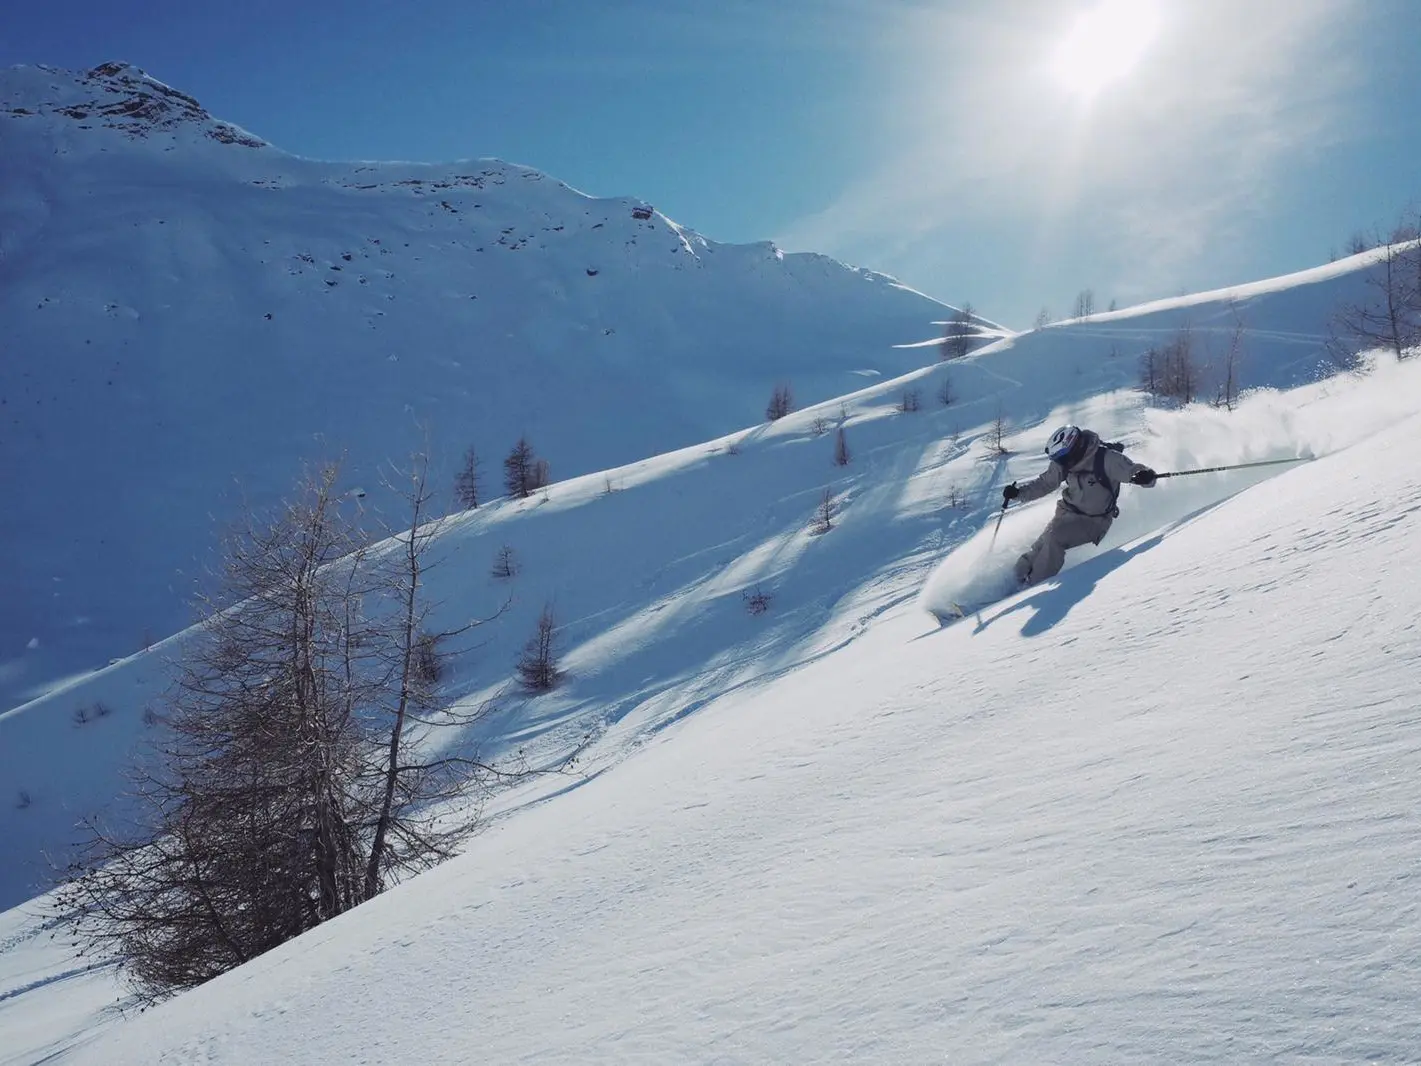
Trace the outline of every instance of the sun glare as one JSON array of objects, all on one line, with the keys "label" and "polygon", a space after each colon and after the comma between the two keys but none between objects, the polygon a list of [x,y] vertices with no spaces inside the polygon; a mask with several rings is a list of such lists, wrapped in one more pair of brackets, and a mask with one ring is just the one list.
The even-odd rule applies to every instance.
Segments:
[{"label": "sun glare", "polygon": [[1058,47],[1053,67],[1056,75],[1072,93],[1081,98],[1092,98],[1108,85],[1125,77],[1135,67],[1159,29],[1159,14],[1148,0],[1106,0],[1079,17],[1069,34]]}]

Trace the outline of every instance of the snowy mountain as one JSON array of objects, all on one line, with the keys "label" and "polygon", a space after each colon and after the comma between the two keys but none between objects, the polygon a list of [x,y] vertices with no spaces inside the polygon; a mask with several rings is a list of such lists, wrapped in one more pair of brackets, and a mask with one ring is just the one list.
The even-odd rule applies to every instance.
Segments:
[{"label": "snowy mountain", "polygon": [[486,159],[446,165],[321,163],[294,157],[205,112],[195,100],[123,64],[107,64],[85,74],[27,66],[0,71],[0,410],[7,458],[0,471],[0,556],[8,560],[0,622],[0,707],[10,707],[61,677],[103,665],[191,622],[187,602],[220,530],[245,504],[260,507],[288,491],[305,460],[345,456],[345,480],[377,506],[381,463],[401,459],[427,435],[445,483],[470,445],[482,454],[487,494],[501,493],[499,462],[524,432],[559,480],[665,452],[760,421],[775,383],[789,382],[799,403],[824,399],[919,366],[922,353],[898,347],[933,337],[950,309],[885,277],[814,255],[785,255],[769,243],[735,247],[710,241],[634,199],[592,199],[534,170]]},{"label": "snowy mountain", "polygon": [[[930,367],[723,438],[554,484],[544,499],[498,501],[452,519],[440,545],[443,562],[431,594],[448,629],[492,612],[511,591],[516,601],[476,655],[461,660],[448,697],[471,706],[503,689],[544,602],[556,603],[573,682],[560,692],[526,706],[516,700],[472,738],[490,752],[539,738],[553,755],[589,730],[607,734],[602,749],[609,760],[724,691],[835,647],[821,632],[827,612],[857,603],[863,630],[878,612],[916,597],[932,560],[967,537],[996,506],[1006,464],[981,461],[998,410],[1030,440],[1060,420],[1080,419],[1133,443],[1148,429],[1136,381],[1139,353],[1189,330],[1202,361],[1219,357],[1241,321],[1248,329],[1237,372],[1243,386],[1297,386],[1323,375],[1322,340],[1327,312],[1362,286],[1370,260],[1366,256],[1299,275],[1060,325],[1008,339],[965,360]],[[16,904],[48,884],[47,861],[66,855],[77,818],[102,809],[124,790],[123,770],[146,734],[143,710],[162,693],[181,634],[0,717],[0,786],[28,802],[0,805],[0,832],[11,842],[10,859],[0,870],[0,904]],[[1153,439],[1158,463],[1204,465],[1299,454],[1295,417],[1279,414],[1240,439],[1236,422],[1205,408],[1198,440]],[[1117,532],[1144,531],[1212,501],[1184,482],[1162,495],[1177,507],[1126,514]],[[805,532],[826,487],[834,492],[847,526],[830,539]],[[747,630],[742,595],[758,586],[773,591],[775,611]],[[835,427],[843,416],[854,461],[842,469],[831,464]],[[507,545],[521,562],[516,582],[491,577],[495,556]],[[901,413],[903,393],[917,390],[922,410]],[[937,397],[946,379],[954,402],[945,408]],[[1003,531],[1004,544],[1014,539],[1016,517]],[[1038,442],[1022,460],[1031,470]]]},{"label": "snowy mountain", "polygon": [[[494,759],[516,748],[543,762],[593,737],[578,777],[539,780],[498,799],[466,853],[228,974],[140,1016],[108,964],[85,969],[50,934],[43,898],[0,914],[0,1062],[352,1061],[689,1062],[1407,1061],[1421,1044],[1413,992],[1421,963],[1421,920],[1410,896],[1420,852],[1410,813],[1421,803],[1421,744],[1417,744],[1421,585],[1405,562],[1421,521],[1421,361],[1376,361],[1370,375],[1333,375],[1322,349],[1333,308],[1364,296],[1375,254],[1296,275],[1147,305],[1004,338],[962,360],[919,367],[765,424],[756,409],[723,434],[568,477],[529,501],[502,500],[441,522],[429,584],[439,626],[486,615],[511,594],[512,607],[451,665],[443,696],[463,708],[499,695],[499,710],[460,738]],[[62,859],[82,814],[124,814],[123,772],[154,732],[146,717],[190,635],[182,632],[0,716],[0,907],[46,888],[46,856]],[[1049,430],[1067,420],[1090,426],[1161,471],[1289,458],[1295,464],[1167,480],[1121,497],[1122,515],[1100,547],[1073,552],[1063,575],[940,630],[927,611],[1010,561],[1047,521],[1048,503],[1013,509],[996,530],[1001,485],[1039,473]],[[1142,354],[1188,339],[1204,399],[1214,396],[1230,352],[1242,398],[1228,407],[1152,405],[1136,387]],[[506,695],[516,656],[548,601],[556,605],[563,684],[540,697]],[[343,353],[310,335],[314,381],[339,392]],[[196,117],[179,134],[194,154],[273,151],[212,138]],[[625,398],[587,393],[584,417],[624,443],[635,428],[594,405]],[[660,291],[744,252],[707,243]],[[203,483],[240,451],[194,450],[188,475]],[[212,420],[231,399],[194,384],[188,402]],[[341,284],[289,292],[291,303],[344,298]],[[684,360],[662,368],[672,393],[694,372]],[[505,547],[519,560],[512,579],[492,573]],[[834,465],[836,428],[843,427],[851,461]],[[318,177],[286,191],[336,196]],[[273,443],[271,493],[287,486]],[[169,513],[148,501],[138,529]],[[832,528],[814,529],[827,490]]]}]

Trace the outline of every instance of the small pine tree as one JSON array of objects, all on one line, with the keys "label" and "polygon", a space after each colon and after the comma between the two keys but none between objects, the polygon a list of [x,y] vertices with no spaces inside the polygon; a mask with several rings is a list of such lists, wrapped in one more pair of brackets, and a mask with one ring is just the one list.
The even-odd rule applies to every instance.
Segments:
[{"label": "small pine tree", "polygon": [[852,457],[847,441],[844,426],[837,428],[833,460],[834,464],[841,467],[849,465]]},{"label": "small pine tree", "polygon": [[788,384],[777,384],[774,388],[771,398],[766,409],[766,417],[768,421],[776,421],[790,413],[793,408],[792,394]]}]

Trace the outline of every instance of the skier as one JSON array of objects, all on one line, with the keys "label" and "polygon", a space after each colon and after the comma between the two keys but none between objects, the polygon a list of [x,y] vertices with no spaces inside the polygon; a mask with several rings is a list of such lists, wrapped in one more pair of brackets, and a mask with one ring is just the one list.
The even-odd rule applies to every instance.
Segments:
[{"label": "skier", "polygon": [[1051,461],[1046,471],[1020,487],[1014,482],[1003,489],[1004,509],[1012,500],[1031,501],[1052,493],[1058,486],[1065,485],[1054,516],[1029,550],[1019,558],[1014,569],[1021,588],[1054,576],[1062,569],[1067,549],[1100,542],[1119,513],[1116,503],[1124,481],[1147,488],[1155,485],[1157,476],[1153,469],[1131,461],[1123,453],[1123,445],[1103,442],[1096,433],[1069,424],[1054,431],[1045,449]]}]

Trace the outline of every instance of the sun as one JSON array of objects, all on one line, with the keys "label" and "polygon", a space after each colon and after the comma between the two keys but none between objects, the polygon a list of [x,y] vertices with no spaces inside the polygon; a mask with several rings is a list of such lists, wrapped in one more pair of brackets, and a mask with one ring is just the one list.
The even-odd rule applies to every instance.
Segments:
[{"label": "sun", "polygon": [[1160,22],[1158,12],[1149,0],[1106,0],[1082,14],[1055,52],[1053,72],[1070,92],[1079,98],[1090,100],[1110,84],[1124,78],[1136,65],[1157,34]]}]

